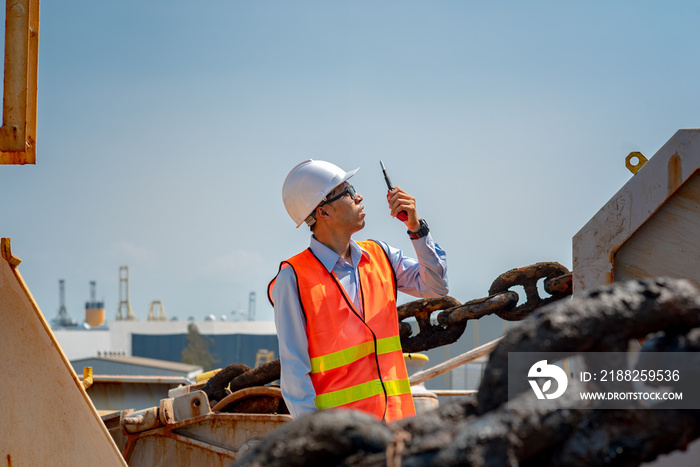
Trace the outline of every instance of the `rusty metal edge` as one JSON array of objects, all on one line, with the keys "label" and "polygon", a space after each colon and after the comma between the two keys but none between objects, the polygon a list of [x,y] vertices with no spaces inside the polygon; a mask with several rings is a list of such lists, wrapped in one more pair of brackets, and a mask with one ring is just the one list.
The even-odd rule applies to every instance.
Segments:
[{"label": "rusty metal edge", "polygon": [[211,419],[225,419],[229,418],[233,420],[262,421],[292,421],[291,415],[283,414],[245,414],[233,413],[209,412],[209,413],[171,424],[163,428],[175,429],[194,424]]},{"label": "rusty metal edge", "polygon": [[230,459],[233,461],[238,457],[238,451],[221,447],[215,444],[181,435],[177,433],[173,433],[171,426],[161,428],[141,433],[137,435],[129,435],[127,443],[124,449],[123,457],[128,460],[133,454],[135,449],[138,445],[139,441],[142,441],[147,438],[159,438],[166,437],[183,444],[195,446],[202,449]]},{"label": "rusty metal edge", "polygon": [[238,452],[199,440],[178,434],[172,432],[178,429],[208,421],[231,419],[233,421],[282,421],[289,422],[293,421],[291,415],[281,414],[244,414],[209,412],[207,414],[170,424],[157,428],[136,434],[126,434],[127,440],[126,444],[122,453],[124,459],[128,460],[131,456],[138,441],[148,437],[168,437],[180,442],[197,446],[203,449],[210,450],[234,459]]},{"label": "rusty metal edge", "polygon": [[0,248],[2,256],[9,264],[13,270],[21,263],[21,259],[15,256],[11,252],[11,238],[3,237],[0,241]]}]

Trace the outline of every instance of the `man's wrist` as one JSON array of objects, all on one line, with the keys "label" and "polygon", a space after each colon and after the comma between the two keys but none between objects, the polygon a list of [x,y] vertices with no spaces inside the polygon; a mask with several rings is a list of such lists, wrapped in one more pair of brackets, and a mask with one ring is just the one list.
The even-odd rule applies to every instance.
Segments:
[{"label": "man's wrist", "polygon": [[407,232],[417,231],[421,228],[420,219],[416,219],[416,221],[415,222],[411,222],[409,221],[404,223],[407,228]]},{"label": "man's wrist", "polygon": [[415,231],[408,230],[407,232],[410,238],[413,240],[419,239],[426,236],[429,231],[429,227],[427,223],[424,219],[420,219],[419,222],[420,227]]}]

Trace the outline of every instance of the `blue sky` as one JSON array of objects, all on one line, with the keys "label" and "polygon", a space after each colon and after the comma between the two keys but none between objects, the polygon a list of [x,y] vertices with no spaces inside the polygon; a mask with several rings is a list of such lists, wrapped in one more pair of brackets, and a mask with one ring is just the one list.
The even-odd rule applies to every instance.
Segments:
[{"label": "blue sky", "polygon": [[697,90],[700,5],[689,1],[531,1],[172,1],[41,2],[37,166],[0,167],[0,190],[4,213],[0,235],[12,238],[13,252],[24,261],[19,268],[46,317],[53,318],[58,310],[58,279],[66,279],[67,310],[81,320],[91,280],[97,280],[97,298],[104,299],[110,321],[118,310],[118,266],[129,265],[133,313],[145,321],[151,300],[161,300],[168,315],[184,319],[247,309],[248,293],[257,292],[257,319],[273,319],[264,292],[280,261],[308,246],[308,229],[295,229],[281,202],[281,185],[288,171],[303,158],[326,159],[348,170],[361,167],[353,182],[365,199],[368,226],[356,238],[377,238],[411,251],[403,225],[388,217],[379,163],[383,159],[394,182],[416,196],[420,215],[428,220],[436,241],[447,250],[452,295],[463,302],[485,296],[493,280],[504,271],[542,261],[557,261],[571,269],[571,238],[630,177],[623,160],[633,150],[652,156],[678,129],[699,127],[700,101]]}]

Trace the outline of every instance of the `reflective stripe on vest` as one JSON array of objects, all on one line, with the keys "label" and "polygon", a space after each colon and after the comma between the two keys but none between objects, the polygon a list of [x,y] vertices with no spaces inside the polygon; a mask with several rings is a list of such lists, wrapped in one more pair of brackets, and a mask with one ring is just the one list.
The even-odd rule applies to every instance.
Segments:
[{"label": "reflective stripe on vest", "polygon": [[386,388],[387,396],[396,396],[411,393],[410,384],[408,379],[385,381],[383,388],[381,380],[377,379],[368,382],[331,392],[317,395],[315,399],[315,404],[317,408],[324,409],[341,406],[364,399],[383,394]]},{"label": "reflective stripe on vest", "polygon": [[[375,353],[375,349],[374,342],[369,341],[350,348],[319,357],[315,357],[311,359],[312,373],[319,373],[343,366],[357,361],[366,356]],[[395,351],[402,351],[400,339],[398,336],[394,336],[377,340],[377,355],[384,354]]]}]

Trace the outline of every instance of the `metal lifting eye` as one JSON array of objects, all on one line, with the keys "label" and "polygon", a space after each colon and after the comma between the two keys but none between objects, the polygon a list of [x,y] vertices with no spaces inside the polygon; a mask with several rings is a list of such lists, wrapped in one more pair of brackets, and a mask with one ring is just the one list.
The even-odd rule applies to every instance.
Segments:
[{"label": "metal lifting eye", "polygon": [[634,174],[636,174],[642,166],[646,164],[647,160],[645,156],[643,156],[641,152],[635,152],[630,153],[625,160],[626,167]]}]

